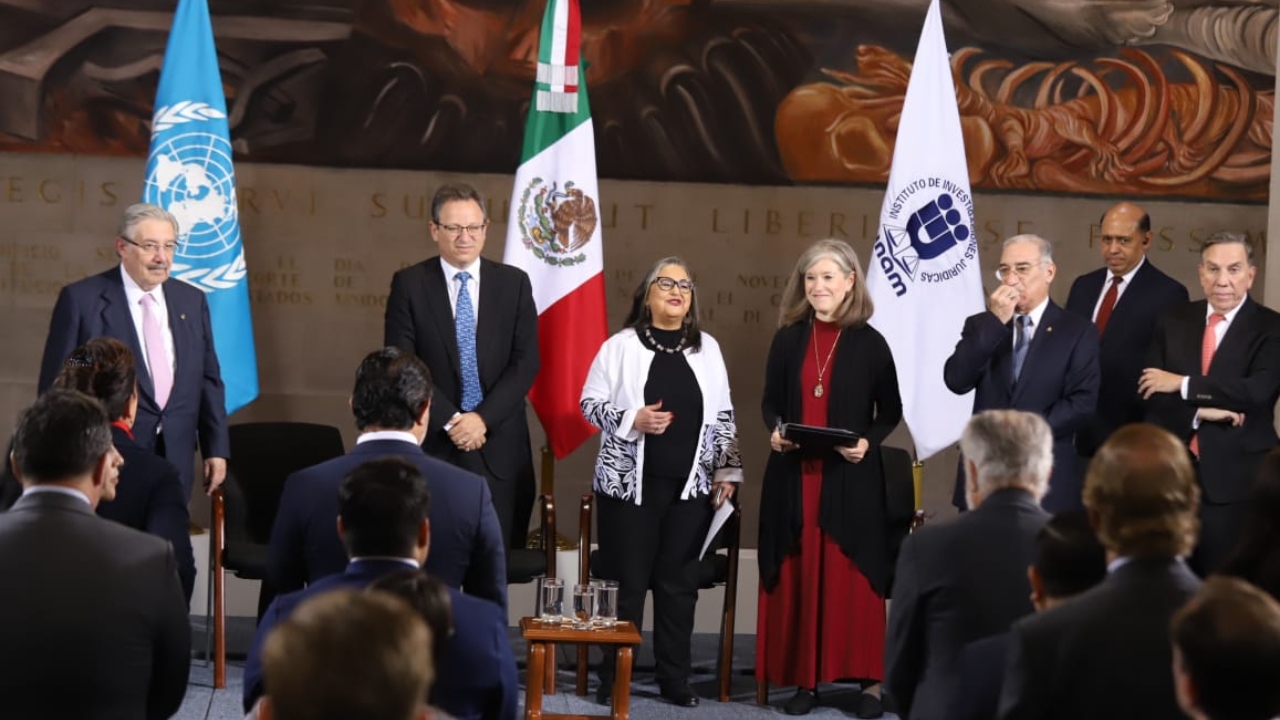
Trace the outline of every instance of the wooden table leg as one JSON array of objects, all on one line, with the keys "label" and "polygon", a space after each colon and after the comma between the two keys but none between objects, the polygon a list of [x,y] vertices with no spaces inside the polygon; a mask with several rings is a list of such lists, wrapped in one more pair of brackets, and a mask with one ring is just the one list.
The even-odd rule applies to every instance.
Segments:
[{"label": "wooden table leg", "polygon": [[546,646],[540,642],[530,642],[528,648],[528,661],[525,706],[525,720],[539,720],[542,716],[542,696],[545,668]]},{"label": "wooden table leg", "polygon": [[545,684],[543,692],[547,695],[554,695],[556,691],[557,673],[557,645],[550,642],[547,646],[547,657],[545,663],[546,668],[545,673]]},{"label": "wooden table leg", "polygon": [[614,685],[612,695],[612,720],[629,720],[629,692],[631,684],[633,652],[629,645],[618,645],[616,652],[616,663]]}]

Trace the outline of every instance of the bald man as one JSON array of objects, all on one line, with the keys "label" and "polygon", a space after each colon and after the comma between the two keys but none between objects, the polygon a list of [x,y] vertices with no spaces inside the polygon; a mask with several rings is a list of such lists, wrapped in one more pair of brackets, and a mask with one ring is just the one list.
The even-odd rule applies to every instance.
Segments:
[{"label": "bald man", "polygon": [[1100,357],[1101,383],[1097,411],[1090,423],[1076,435],[1076,447],[1082,456],[1090,457],[1114,430],[1123,425],[1143,420],[1145,408],[1137,389],[1139,375],[1152,340],[1156,319],[1170,309],[1188,303],[1189,295],[1185,286],[1159,270],[1146,257],[1152,238],[1150,216],[1135,203],[1122,202],[1109,209],[1102,217],[1100,246],[1104,267],[1081,276],[1073,282],[1066,305],[1067,310],[1092,321],[1100,334]]}]

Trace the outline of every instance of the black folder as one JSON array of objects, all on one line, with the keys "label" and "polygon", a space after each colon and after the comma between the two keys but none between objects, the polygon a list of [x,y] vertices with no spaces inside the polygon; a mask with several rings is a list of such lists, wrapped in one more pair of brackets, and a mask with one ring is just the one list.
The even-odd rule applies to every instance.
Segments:
[{"label": "black folder", "polygon": [[795,423],[783,423],[780,429],[780,433],[783,438],[796,444],[805,450],[820,450],[855,444],[861,437],[858,433],[843,429],[806,425]]}]

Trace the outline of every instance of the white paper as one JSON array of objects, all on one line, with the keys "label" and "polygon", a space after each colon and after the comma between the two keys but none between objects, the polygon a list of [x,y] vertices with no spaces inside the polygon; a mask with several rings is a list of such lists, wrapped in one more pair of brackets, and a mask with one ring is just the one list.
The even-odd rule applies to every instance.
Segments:
[{"label": "white paper", "polygon": [[726,499],[715,512],[709,530],[705,539],[699,556],[699,560],[703,559],[712,541],[732,515],[734,511],[734,508],[732,499]]}]

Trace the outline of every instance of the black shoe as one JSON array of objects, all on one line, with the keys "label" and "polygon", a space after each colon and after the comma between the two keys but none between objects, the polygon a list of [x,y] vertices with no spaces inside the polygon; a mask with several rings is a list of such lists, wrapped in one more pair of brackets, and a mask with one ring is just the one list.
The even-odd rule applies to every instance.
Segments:
[{"label": "black shoe", "polygon": [[674,705],[681,707],[698,707],[700,699],[694,692],[687,683],[679,683],[677,684],[660,686],[660,694],[665,700]]},{"label": "black shoe", "polygon": [[787,714],[796,716],[809,714],[817,703],[816,691],[804,688],[797,688],[795,695],[785,704],[783,709]]},{"label": "black shoe", "polygon": [[865,692],[859,694],[858,698],[855,704],[855,715],[859,718],[870,719],[883,717],[884,713],[882,699]]},{"label": "black shoe", "polygon": [[612,681],[607,682],[602,680],[595,693],[595,703],[607,706],[611,705]]}]

